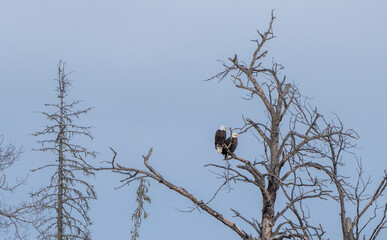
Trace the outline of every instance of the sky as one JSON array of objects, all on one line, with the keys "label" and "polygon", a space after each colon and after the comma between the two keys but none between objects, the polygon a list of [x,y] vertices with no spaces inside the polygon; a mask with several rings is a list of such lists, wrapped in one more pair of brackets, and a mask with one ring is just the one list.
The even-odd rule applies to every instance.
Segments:
[{"label": "sky", "polygon": [[[154,150],[150,162],[165,178],[195,194],[200,199],[207,200],[221,183],[203,164],[216,163],[222,158],[213,150],[213,134],[220,125],[239,127],[243,125],[242,116],[264,116],[263,109],[255,102],[242,100],[243,92],[235,88],[231,80],[203,82],[223,69],[217,60],[224,60],[237,54],[242,59],[248,60],[255,46],[250,40],[256,38],[256,29],[264,30],[268,24],[272,8],[276,17],[274,25],[275,38],[267,46],[269,56],[284,66],[287,79],[297,85],[303,94],[312,98],[312,102],[325,115],[338,114],[346,127],[356,130],[359,135],[357,154],[362,160],[364,169],[377,183],[387,166],[384,158],[387,106],[384,96],[387,85],[385,70],[387,55],[386,1],[378,0],[365,1],[249,0],[222,0],[204,1],[168,0],[118,1],[84,0],[51,1],[0,0],[0,130],[6,141],[23,147],[24,153],[8,174],[9,179],[28,175],[28,185],[23,187],[23,191],[30,191],[48,183],[49,173],[33,174],[28,171],[54,158],[49,154],[31,151],[38,146],[32,133],[43,128],[46,124],[44,117],[36,112],[47,110],[43,104],[56,102],[55,88],[56,66],[59,60],[65,61],[73,84],[69,98],[83,100],[81,106],[94,108],[91,112],[79,120],[80,124],[93,126],[94,141],[83,139],[76,140],[99,153],[94,164],[111,159],[110,146],[118,152],[117,161],[123,165],[142,168],[142,156],[152,146]],[[182,213],[193,205],[181,196],[152,181],[149,193],[153,203],[145,207],[150,214],[141,227],[140,239],[237,239],[238,235],[205,213]],[[111,239],[129,239],[132,212],[136,207],[135,198],[136,184],[114,191],[119,184],[120,177],[110,173],[99,173],[93,181],[99,200],[91,202],[92,238],[96,240]],[[230,208],[239,209],[242,213],[260,217],[260,195],[255,191],[238,185],[231,193],[222,192],[212,205],[242,226],[245,226],[233,217]],[[250,160],[259,155],[258,148],[249,135],[242,135],[236,153]],[[325,224],[332,239],[340,230],[336,221],[330,221]],[[24,194],[3,197],[12,203]],[[333,210],[326,216],[338,219],[338,212]],[[348,161],[349,168],[355,163]]]}]

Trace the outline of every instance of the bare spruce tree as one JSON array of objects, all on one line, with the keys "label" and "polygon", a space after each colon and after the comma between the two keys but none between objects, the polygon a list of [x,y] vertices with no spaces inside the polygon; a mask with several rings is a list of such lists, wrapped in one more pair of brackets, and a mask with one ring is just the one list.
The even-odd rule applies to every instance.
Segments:
[{"label": "bare spruce tree", "polygon": [[80,116],[89,112],[91,108],[81,110],[73,109],[78,105],[80,101],[68,101],[67,99],[69,88],[71,85],[68,79],[68,75],[65,71],[65,62],[59,61],[57,69],[58,72],[56,93],[57,91],[58,102],[53,104],[46,104],[45,106],[53,108],[52,112],[42,112],[49,122],[47,126],[41,131],[36,132],[32,135],[42,138],[38,142],[41,147],[34,150],[53,153],[51,161],[46,163],[41,167],[32,171],[49,168],[53,172],[48,185],[43,187],[38,191],[33,193],[32,196],[35,200],[35,205],[46,213],[44,219],[41,223],[40,239],[90,239],[90,232],[88,228],[91,224],[91,220],[88,216],[89,204],[89,200],[96,199],[96,195],[93,185],[86,181],[85,177],[94,175],[94,172],[90,170],[90,166],[86,161],[86,156],[95,157],[95,152],[87,150],[86,148],[73,143],[73,137],[82,136],[92,139],[93,138],[90,132],[90,127],[79,126],[75,122]]},{"label": "bare spruce tree", "polygon": [[[258,31],[258,38],[253,41],[256,46],[249,61],[240,60],[236,54],[223,63],[224,70],[208,80],[217,79],[221,81],[227,78],[231,79],[236,88],[241,89],[245,92],[248,100],[256,102],[258,106],[264,106],[265,119],[244,118],[240,128],[232,129],[240,134],[253,134],[257,140],[257,157],[253,159],[245,159],[242,153],[237,155],[229,151],[228,165],[223,163],[205,165],[225,178],[223,183],[208,201],[203,201],[186,190],[169,181],[149,164],[152,148],[143,158],[145,169],[139,169],[123,166],[116,163],[114,157],[107,167],[102,167],[97,170],[109,170],[126,176],[121,182],[125,185],[139,179],[152,179],[193,202],[197,209],[201,209],[235,232],[242,239],[278,240],[287,239],[326,239],[326,232],[338,232],[332,229],[326,230],[319,222],[319,216],[313,215],[314,211],[307,208],[309,202],[332,200],[340,206],[340,212],[330,217],[340,217],[342,236],[334,239],[342,238],[346,240],[361,239],[382,239],[381,232],[386,230],[387,225],[386,216],[387,207],[386,200],[382,198],[387,185],[387,172],[378,184],[372,186],[369,180],[365,179],[360,161],[350,152],[356,147],[357,133],[351,129],[347,129],[336,115],[329,118],[320,113],[317,108],[312,106],[308,98],[303,96],[295,84],[286,80],[281,64],[271,61],[264,61],[269,52],[265,49],[265,44],[274,38],[273,29],[273,22],[275,18],[272,12],[269,26],[265,32]],[[212,201],[222,189],[227,189],[232,183],[252,185],[260,194],[262,207],[261,211],[245,217],[236,209],[230,209],[236,218],[235,222],[227,218],[220,212],[211,206]],[[345,162],[359,163],[357,176],[353,178],[340,175]],[[251,227],[242,230],[240,221]]]}]

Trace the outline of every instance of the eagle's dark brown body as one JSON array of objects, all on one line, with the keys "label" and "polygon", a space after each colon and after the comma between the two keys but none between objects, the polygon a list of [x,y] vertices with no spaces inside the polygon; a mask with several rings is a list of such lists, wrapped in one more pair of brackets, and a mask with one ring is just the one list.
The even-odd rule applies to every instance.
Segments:
[{"label": "eagle's dark brown body", "polygon": [[[227,146],[229,151],[232,152],[234,152],[236,150],[238,143],[238,138],[234,137],[229,137],[225,142],[225,146]],[[226,159],[228,155],[228,153],[227,148],[225,147],[222,148],[222,153],[225,157]]]},{"label": "eagle's dark brown body", "polygon": [[216,131],[215,138],[215,149],[219,152],[217,153],[221,153],[222,152],[223,144],[225,143],[226,137],[226,131],[224,130],[220,130],[220,129]]}]

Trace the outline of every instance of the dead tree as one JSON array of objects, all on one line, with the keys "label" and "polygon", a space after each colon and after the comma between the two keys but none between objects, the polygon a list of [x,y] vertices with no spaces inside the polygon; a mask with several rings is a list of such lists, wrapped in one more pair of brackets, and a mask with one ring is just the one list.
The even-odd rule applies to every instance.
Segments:
[{"label": "dead tree", "polygon": [[[223,184],[209,202],[204,202],[183,188],[169,181],[149,164],[152,148],[143,158],[146,169],[142,170],[119,165],[113,159],[108,167],[99,168],[98,170],[109,170],[124,175],[123,186],[139,179],[152,179],[187,198],[200,208],[231,229],[243,239],[279,240],[286,239],[323,239],[325,232],[321,224],[313,225],[309,213],[306,209],[308,201],[332,200],[338,202],[341,208],[340,215],[344,239],[367,239],[375,239],[386,226],[386,207],[381,208],[375,204],[377,199],[381,197],[386,187],[386,177],[383,178],[379,186],[371,196],[366,196],[366,189],[370,182],[363,182],[361,166],[357,184],[352,186],[349,178],[340,175],[339,168],[343,168],[343,161],[354,161],[351,151],[356,147],[355,142],[358,137],[355,131],[345,128],[338,117],[327,118],[311,105],[309,99],[303,96],[295,84],[288,81],[283,73],[283,67],[277,63],[264,60],[268,53],[264,48],[266,43],[274,38],[273,29],[273,22],[275,18],[272,13],[269,25],[265,32],[258,31],[258,39],[253,41],[256,45],[251,59],[247,62],[240,60],[237,55],[223,63],[224,70],[208,80],[231,78],[236,88],[241,89],[247,94],[247,100],[256,101],[258,106],[264,106],[265,119],[243,118],[245,124],[237,129],[240,134],[251,133],[257,137],[260,156],[255,159],[246,159],[229,151],[228,164],[209,164],[205,166],[225,173]],[[238,226],[237,223],[225,218],[223,214],[211,207],[211,201],[224,186],[228,186],[231,181],[254,186],[262,198],[262,210],[260,215],[250,216],[242,216],[236,209],[231,209],[237,219],[250,225],[255,232],[250,232]],[[368,219],[361,227],[358,222],[372,205],[375,213],[374,217],[367,215]],[[362,234],[365,227],[371,227],[371,220],[377,221],[370,236]],[[354,204],[357,210],[350,214],[346,214],[347,204]],[[279,198],[285,200],[285,204],[278,203]]]},{"label": "dead tree", "polygon": [[84,178],[94,174],[85,158],[89,156],[95,158],[95,152],[87,150],[85,147],[71,143],[74,136],[83,136],[92,139],[90,128],[77,125],[74,121],[84,114],[86,114],[92,109],[90,108],[79,110],[74,109],[80,101],[67,101],[68,90],[71,85],[68,79],[68,75],[65,71],[65,63],[59,60],[58,67],[58,77],[56,81],[58,85],[56,89],[58,99],[58,103],[44,105],[55,109],[52,113],[42,112],[50,123],[41,131],[36,132],[32,135],[45,139],[36,141],[42,146],[34,150],[53,153],[54,157],[50,162],[32,171],[42,170],[48,168],[52,170],[53,172],[48,184],[32,194],[36,207],[45,212],[45,216],[41,224],[41,231],[40,238],[45,239],[90,239],[90,232],[88,228],[92,221],[88,218],[89,201],[96,198],[96,194],[93,186]]},{"label": "dead tree", "polygon": [[2,236],[10,236],[10,234],[14,234],[14,239],[28,239],[28,227],[35,224],[36,217],[36,213],[28,202],[20,202],[18,205],[11,201],[8,201],[11,193],[15,191],[18,187],[26,182],[26,178],[17,179],[15,185],[9,185],[5,171],[9,168],[19,159],[22,152],[21,148],[17,149],[13,144],[3,145],[3,135],[0,135],[0,194],[4,201],[0,201],[0,230]]}]

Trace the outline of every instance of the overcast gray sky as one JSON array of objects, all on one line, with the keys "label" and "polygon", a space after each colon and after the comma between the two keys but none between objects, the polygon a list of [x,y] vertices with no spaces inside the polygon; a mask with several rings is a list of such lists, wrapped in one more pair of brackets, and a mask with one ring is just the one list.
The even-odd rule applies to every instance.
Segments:
[{"label": "overcast gray sky", "polygon": [[[264,116],[258,104],[242,100],[243,93],[235,88],[230,80],[203,82],[222,69],[217,59],[224,60],[236,53],[247,60],[255,46],[250,40],[256,38],[256,29],[264,29],[268,24],[271,9],[275,9],[274,33],[277,37],[267,46],[270,56],[283,65],[288,79],[297,84],[303,94],[313,98],[312,102],[325,114],[338,113],[346,127],[355,129],[360,135],[358,155],[363,161],[365,170],[378,181],[387,165],[384,157],[387,109],[385,94],[387,87],[385,72],[387,60],[387,2],[382,0],[361,1],[357,0],[327,1],[287,0],[278,1],[236,0],[191,1],[181,0],[104,1],[98,0],[37,1],[19,0],[0,0],[0,129],[6,141],[24,147],[24,153],[16,166],[9,172],[10,178],[28,174],[29,170],[51,160],[52,155],[29,151],[37,145],[31,133],[44,127],[44,117],[34,112],[45,110],[43,104],[57,101],[54,91],[57,61],[61,59],[67,62],[67,69],[74,71],[70,77],[73,82],[70,98],[85,100],[81,105],[94,107],[92,112],[80,120],[82,124],[94,126],[94,142],[78,140],[100,153],[95,162],[109,160],[112,156],[107,147],[112,146],[118,153],[118,161],[124,165],[141,167],[141,155],[146,153],[151,146],[155,148],[150,162],[168,179],[206,201],[216,189],[220,181],[202,165],[216,162],[222,159],[213,148],[213,133],[221,124],[237,128],[243,124],[242,116]],[[150,194],[153,203],[146,207],[150,215],[141,228],[140,236],[142,240],[161,239],[237,239],[237,235],[223,225],[204,213],[180,213],[191,206],[190,202],[156,183],[152,183]],[[131,224],[130,218],[135,206],[136,185],[116,191],[112,188],[118,185],[119,178],[111,174],[100,174],[93,180],[99,197],[97,201],[91,203],[92,235],[94,240],[117,239],[129,239]],[[230,194],[222,193],[212,205],[229,217],[233,216],[229,208],[235,208],[249,216],[260,216],[260,196],[242,187]],[[261,155],[250,136],[242,135],[236,152],[247,159]],[[47,182],[50,175],[46,174],[30,174],[27,190],[35,189]],[[332,239],[341,230],[335,221],[328,221],[325,228]],[[338,219],[338,213],[334,208],[330,212],[322,211],[317,214],[330,219]],[[18,194],[4,200],[14,202]]]}]

